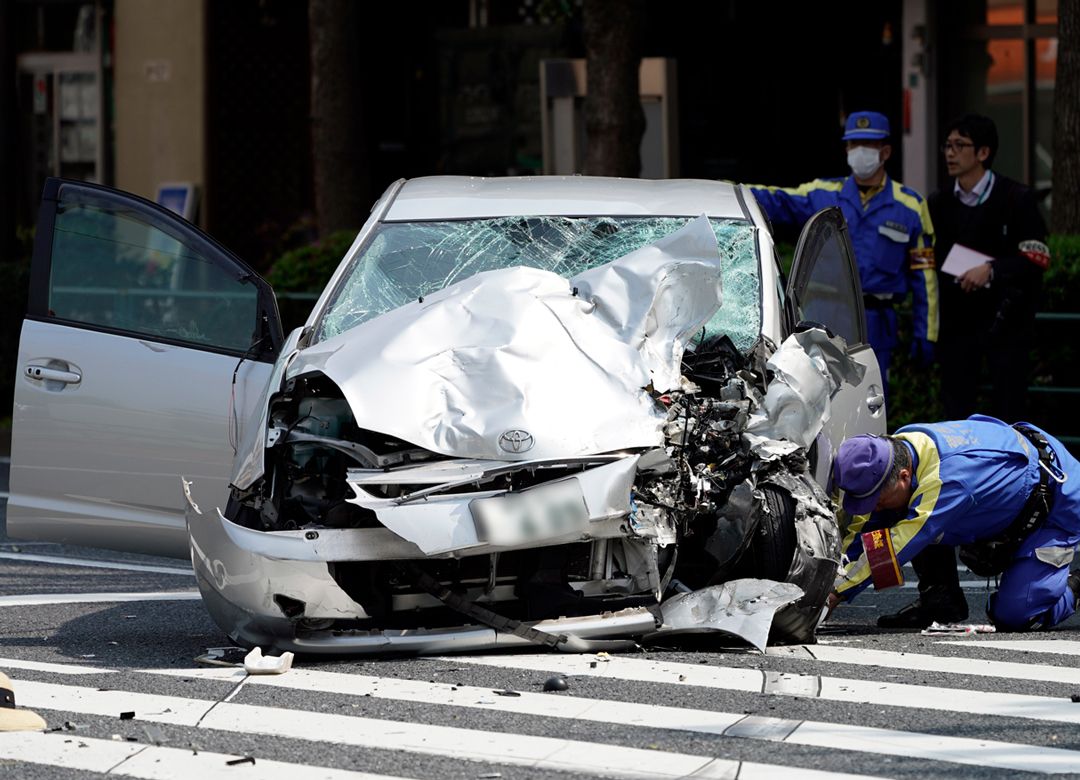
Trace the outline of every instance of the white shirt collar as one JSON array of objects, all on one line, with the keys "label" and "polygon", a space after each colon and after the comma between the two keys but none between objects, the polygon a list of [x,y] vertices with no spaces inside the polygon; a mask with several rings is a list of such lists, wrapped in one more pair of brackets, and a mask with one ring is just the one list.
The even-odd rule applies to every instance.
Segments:
[{"label": "white shirt collar", "polygon": [[961,188],[958,179],[954,183],[954,195],[965,205],[971,207],[977,206],[983,202],[988,198],[994,182],[994,176],[991,170],[986,170],[981,178],[968,193]]}]

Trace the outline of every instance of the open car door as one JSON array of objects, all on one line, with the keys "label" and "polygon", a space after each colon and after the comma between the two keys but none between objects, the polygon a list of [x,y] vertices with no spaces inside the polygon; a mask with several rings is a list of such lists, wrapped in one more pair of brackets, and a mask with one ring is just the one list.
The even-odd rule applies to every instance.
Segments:
[{"label": "open car door", "polygon": [[181,218],[137,196],[86,183],[49,179],[45,186],[37,224],[28,307],[21,334],[13,419],[10,499],[6,511],[10,536],[185,557],[189,554],[180,476],[218,484],[220,496],[226,493],[240,425],[246,422],[267,380],[283,336],[271,287],[235,256]]},{"label": "open car door", "polygon": [[832,413],[817,443],[816,468],[819,481],[826,479],[836,447],[848,436],[863,433],[885,434],[886,420],[884,389],[880,368],[874,352],[868,341],[862,292],[853,250],[841,209],[833,207],[818,212],[806,223],[799,237],[786,293],[794,308],[796,324],[819,324],[845,339],[849,356],[866,368],[862,382],[857,387],[843,383],[832,400]]}]

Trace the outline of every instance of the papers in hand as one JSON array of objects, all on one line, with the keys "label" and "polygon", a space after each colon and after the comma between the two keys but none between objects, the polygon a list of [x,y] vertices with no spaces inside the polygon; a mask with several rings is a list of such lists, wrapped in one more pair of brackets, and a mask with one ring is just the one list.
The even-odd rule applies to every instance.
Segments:
[{"label": "papers in hand", "polygon": [[941,267],[942,271],[951,275],[959,277],[969,270],[973,268],[992,261],[993,257],[976,251],[960,244],[954,244]]}]

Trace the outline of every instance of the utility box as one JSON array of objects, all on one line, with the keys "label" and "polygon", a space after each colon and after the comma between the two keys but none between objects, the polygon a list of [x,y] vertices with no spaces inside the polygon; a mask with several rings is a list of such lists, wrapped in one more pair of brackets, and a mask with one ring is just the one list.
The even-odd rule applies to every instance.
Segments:
[{"label": "utility box", "polygon": [[[582,172],[587,142],[585,127],[584,103],[587,98],[586,59],[545,59],[540,64],[543,164],[544,174],[570,175]],[[679,177],[678,122],[676,76],[676,60],[667,58],[643,58],[639,71],[640,97],[645,119],[645,130],[641,144],[641,178],[659,179]]]}]

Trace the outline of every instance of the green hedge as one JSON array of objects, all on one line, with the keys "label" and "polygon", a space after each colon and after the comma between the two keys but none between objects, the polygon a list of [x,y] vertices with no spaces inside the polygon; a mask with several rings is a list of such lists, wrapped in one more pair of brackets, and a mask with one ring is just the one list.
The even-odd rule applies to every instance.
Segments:
[{"label": "green hedge", "polygon": [[333,233],[323,241],[289,250],[273,263],[266,277],[277,294],[283,328],[286,334],[304,323],[314,303],[314,299],[306,297],[292,298],[289,293],[305,293],[316,294],[321,292],[356,237],[356,230],[342,230]]}]

